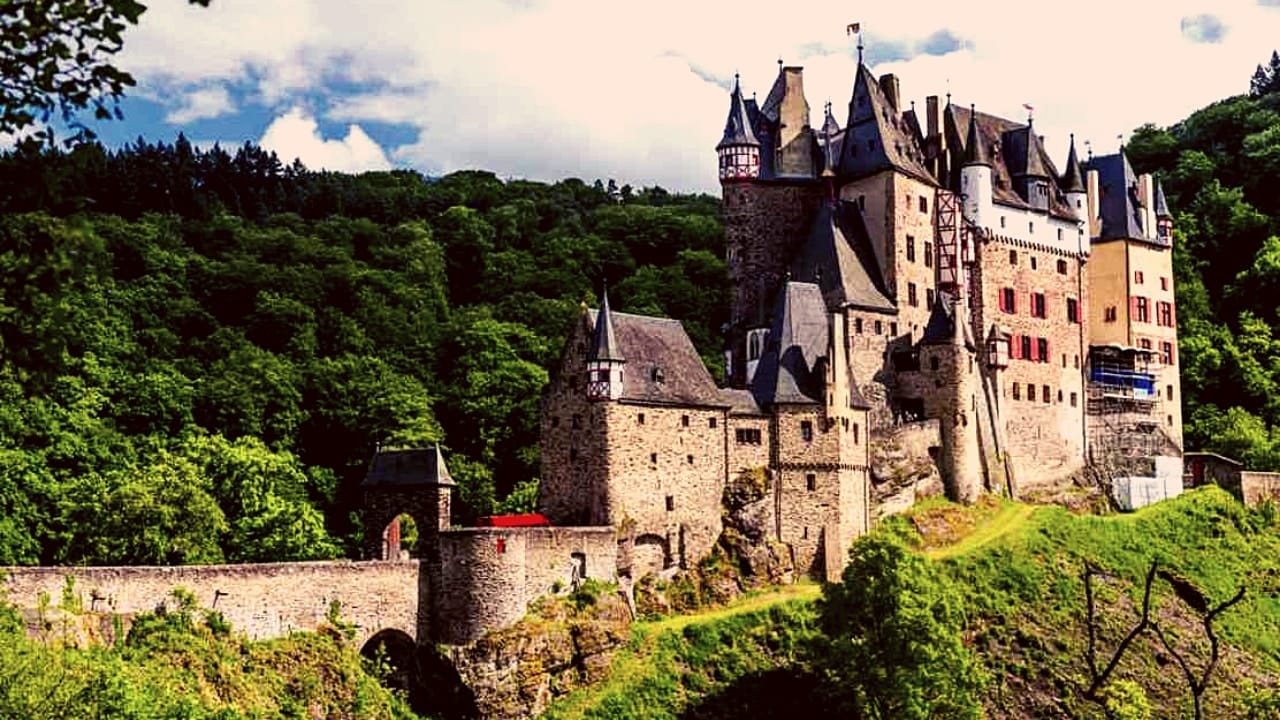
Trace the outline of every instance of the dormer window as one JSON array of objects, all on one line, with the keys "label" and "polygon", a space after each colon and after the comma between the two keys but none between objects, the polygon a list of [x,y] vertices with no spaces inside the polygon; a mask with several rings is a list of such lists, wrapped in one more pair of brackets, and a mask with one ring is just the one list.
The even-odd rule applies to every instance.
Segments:
[{"label": "dormer window", "polygon": [[660,367],[653,367],[651,374],[652,381],[660,384],[665,382],[665,375],[663,369]]}]

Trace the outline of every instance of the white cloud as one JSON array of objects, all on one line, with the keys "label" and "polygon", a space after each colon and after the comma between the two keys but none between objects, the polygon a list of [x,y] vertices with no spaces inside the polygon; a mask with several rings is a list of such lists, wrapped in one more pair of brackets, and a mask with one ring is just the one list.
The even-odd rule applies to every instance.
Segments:
[{"label": "white cloud", "polygon": [[494,0],[365,0],[354,13],[346,0],[220,0],[206,9],[178,2],[154,4],[127,40],[123,63],[148,87],[233,83],[254,88],[244,102],[264,104],[280,114],[302,101],[324,117],[349,122],[391,122],[416,128],[418,139],[392,154],[430,173],[477,166],[507,176],[608,178],[685,189],[716,189],[714,151],[727,111],[726,89],[716,82],[741,70],[744,88],[764,96],[776,72],[775,58],[804,63],[806,90],[816,125],[824,102],[831,99],[842,124],[854,74],[853,43],[845,35],[845,24],[858,20],[867,34],[869,59],[890,48],[920,50],[941,36],[960,39],[960,49],[943,55],[921,55],[871,68],[898,73],[906,100],[953,91],[956,99],[1011,118],[1023,118],[1022,103],[1036,106],[1036,123],[1057,158],[1065,157],[1068,132],[1104,151],[1142,122],[1169,124],[1213,100],[1245,90],[1253,67],[1268,58],[1280,33],[1280,13],[1253,0],[1219,0],[1211,11],[1230,31],[1228,43],[1191,43],[1182,36],[1181,20],[1206,12],[1200,0],[1134,3],[1094,0],[1037,6],[1031,15],[1023,2],[956,3],[946,0],[851,5],[838,0],[815,0],[801,13],[778,13],[776,5],[740,0],[653,0],[644,4],[583,3],[570,0],[511,3]]},{"label": "white cloud", "polygon": [[341,140],[321,138],[317,121],[299,108],[294,108],[274,120],[267,128],[258,143],[264,148],[275,152],[285,164],[299,158],[308,168],[348,172],[390,169],[391,165],[381,147],[369,137],[359,125],[352,124],[348,128],[347,135]]},{"label": "white cloud", "polygon": [[199,120],[219,117],[233,112],[236,108],[228,90],[222,84],[210,87],[198,89],[187,94],[183,101],[182,106],[168,113],[165,118],[165,122],[176,125],[184,125]]}]

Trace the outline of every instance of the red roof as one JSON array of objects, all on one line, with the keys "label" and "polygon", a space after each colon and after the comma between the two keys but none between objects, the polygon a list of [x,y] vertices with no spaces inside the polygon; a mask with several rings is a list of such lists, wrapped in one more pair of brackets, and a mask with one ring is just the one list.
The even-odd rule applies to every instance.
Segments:
[{"label": "red roof", "polygon": [[477,525],[481,527],[546,527],[551,525],[548,519],[540,513],[529,513],[527,514],[516,514],[492,516],[483,516],[478,518]]}]

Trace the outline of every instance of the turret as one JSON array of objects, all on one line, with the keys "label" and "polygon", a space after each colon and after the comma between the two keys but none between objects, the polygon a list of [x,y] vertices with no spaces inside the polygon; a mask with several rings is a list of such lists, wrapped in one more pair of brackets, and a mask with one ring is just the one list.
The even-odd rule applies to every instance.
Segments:
[{"label": "turret", "polygon": [[722,183],[740,180],[750,180],[758,178],[760,173],[760,144],[753,131],[740,88],[738,77],[735,74],[735,83],[731,96],[730,108],[723,136],[716,148],[719,158],[719,176]]},{"label": "turret", "polygon": [[963,197],[963,213],[966,220],[983,228],[991,216],[993,205],[993,186],[991,157],[978,123],[976,110],[971,105],[969,122],[960,172],[961,180],[961,193]]},{"label": "turret", "polygon": [[587,359],[587,382],[586,389],[588,400],[616,400],[620,398],[622,390],[624,358],[619,348],[616,332],[614,328],[606,289],[602,294],[601,306],[597,313],[591,344]]},{"label": "turret", "polygon": [[1157,238],[1161,244],[1170,245],[1172,240],[1173,221],[1163,189],[1159,179],[1155,180],[1155,205],[1154,209],[1156,220]]},{"label": "turret", "polygon": [[1074,134],[1071,134],[1070,139],[1069,151],[1064,172],[1059,181],[1059,185],[1065,196],[1067,202],[1082,222],[1088,221],[1089,209],[1088,195],[1085,181],[1085,177],[1079,161],[1074,141]]},{"label": "turret", "polygon": [[983,472],[978,440],[977,398],[980,386],[979,373],[967,327],[967,312],[963,282],[957,284],[954,301],[949,293],[941,293],[933,309],[921,341],[921,359],[932,376],[936,390],[926,401],[926,414],[938,418],[941,438],[939,468],[948,498],[956,502],[973,503],[979,498],[983,484]]}]

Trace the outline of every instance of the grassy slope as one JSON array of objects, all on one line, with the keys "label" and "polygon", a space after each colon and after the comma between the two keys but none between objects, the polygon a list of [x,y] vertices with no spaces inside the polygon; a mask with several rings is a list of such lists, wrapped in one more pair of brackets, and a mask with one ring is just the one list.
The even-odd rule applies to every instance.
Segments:
[{"label": "grassy slope", "polygon": [[[1250,684],[1275,687],[1280,671],[1280,531],[1266,515],[1247,511],[1225,493],[1211,487],[1133,514],[1103,517],[1076,516],[1060,508],[989,502],[968,510],[932,501],[890,526],[909,535],[959,583],[968,600],[971,640],[995,678],[986,704],[991,718],[1096,717],[1096,707],[1075,700],[1085,676],[1082,567],[1086,559],[1106,569],[1109,576],[1098,588],[1104,659],[1131,621],[1142,578],[1152,558],[1197,585],[1213,602],[1228,598],[1241,583],[1250,589],[1245,601],[1220,618],[1221,635],[1229,647],[1208,692],[1210,717],[1240,717],[1239,698]],[[813,631],[815,585],[757,596],[728,608],[638,625],[630,648],[618,657],[608,684],[572,695],[551,708],[546,718],[707,718],[751,714],[755,717],[783,717],[815,699],[801,644]],[[1157,717],[1186,717],[1187,692],[1176,667],[1151,641],[1139,640],[1116,676],[1134,680],[1146,690]],[[1156,594],[1161,619],[1181,636],[1181,646],[1195,659],[1204,651],[1193,617],[1162,587]],[[757,704],[761,693],[784,697],[782,703]]]}]

